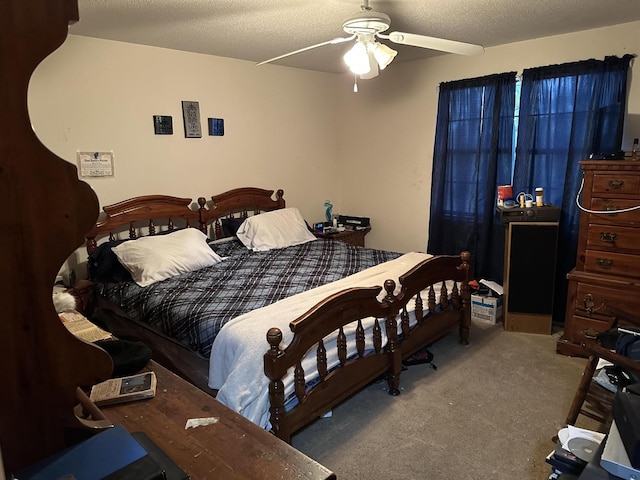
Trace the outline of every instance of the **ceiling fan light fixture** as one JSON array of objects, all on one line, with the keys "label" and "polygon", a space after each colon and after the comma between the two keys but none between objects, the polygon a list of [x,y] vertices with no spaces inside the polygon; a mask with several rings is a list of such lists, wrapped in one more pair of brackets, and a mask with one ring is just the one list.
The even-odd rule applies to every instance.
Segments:
[{"label": "ceiling fan light fixture", "polygon": [[354,45],[343,57],[345,62],[353,73],[359,75],[364,75],[370,72],[371,68],[369,56],[366,45],[362,41],[357,41]]},{"label": "ceiling fan light fixture", "polygon": [[379,73],[379,67],[377,62],[372,51],[367,44],[367,50],[369,62],[370,70],[368,73],[360,75],[360,79],[369,79],[377,77]]},{"label": "ceiling fan light fixture", "polygon": [[372,42],[374,43],[369,44],[369,49],[372,53],[375,59],[381,70],[384,70],[393,60],[397,54],[397,52],[386,45],[376,42]]}]

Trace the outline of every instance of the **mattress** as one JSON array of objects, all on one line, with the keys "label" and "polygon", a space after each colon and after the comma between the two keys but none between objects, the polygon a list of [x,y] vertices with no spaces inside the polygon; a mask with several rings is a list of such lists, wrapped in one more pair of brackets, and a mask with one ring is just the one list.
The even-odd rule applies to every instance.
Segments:
[{"label": "mattress", "polygon": [[353,246],[340,241],[318,240],[299,245],[259,252],[249,250],[236,239],[213,243],[209,244],[224,260],[216,265],[180,275],[143,287],[131,281],[97,284],[98,292],[106,299],[117,305],[132,319],[143,322],[180,342],[208,359],[214,340],[223,326],[231,319],[291,296],[341,279],[371,267],[399,257],[400,253]]}]

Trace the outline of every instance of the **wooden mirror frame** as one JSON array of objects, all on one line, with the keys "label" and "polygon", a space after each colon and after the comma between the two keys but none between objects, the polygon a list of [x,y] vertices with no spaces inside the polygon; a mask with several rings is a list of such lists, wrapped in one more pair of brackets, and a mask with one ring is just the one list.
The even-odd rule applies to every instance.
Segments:
[{"label": "wooden mirror frame", "polygon": [[0,339],[3,356],[0,371],[0,407],[2,414],[0,425],[0,447],[6,472],[12,472],[59,451],[70,444],[70,432],[86,425],[73,411],[78,402],[77,386],[88,386],[110,377],[113,368],[111,359],[104,350],[78,339],[68,332],[59,319],[52,304],[52,288],[59,268],[73,251],[83,243],[83,236],[93,225],[98,215],[98,201],[91,188],[79,180],[75,166],[52,153],[38,139],[32,129],[27,107],[27,93],[30,78],[37,65],[65,41],[70,23],[78,20],[78,0],[8,0],[3,2],[0,23],[0,222],[2,229],[0,244],[3,260],[0,264],[0,289],[2,293],[3,315],[0,324]]}]

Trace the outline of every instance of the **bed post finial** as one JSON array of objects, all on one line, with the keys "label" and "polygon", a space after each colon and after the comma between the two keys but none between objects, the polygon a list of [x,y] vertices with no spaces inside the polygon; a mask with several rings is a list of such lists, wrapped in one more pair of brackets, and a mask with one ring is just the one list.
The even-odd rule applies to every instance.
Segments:
[{"label": "bed post finial", "polygon": [[396,298],[396,297],[394,293],[396,286],[396,282],[393,280],[389,279],[384,282],[384,289],[387,293],[386,292],[385,299],[386,301],[393,302]]},{"label": "bed post finial", "polygon": [[199,206],[198,210],[199,214],[199,230],[207,236],[207,231],[206,218],[204,214],[205,210],[206,202],[206,197],[199,197],[197,201]]},{"label": "bed post finial", "polygon": [[460,257],[462,262],[458,269],[465,271],[465,280],[461,283],[460,294],[462,298],[463,310],[463,320],[460,326],[460,335],[459,333],[460,343],[465,345],[469,345],[469,333],[471,321],[470,295],[471,297],[469,282],[471,280],[472,272],[470,260],[471,260],[471,253],[468,251],[462,251]]},{"label": "bed post finial", "polygon": [[288,443],[290,442],[290,435],[284,424],[285,409],[284,404],[284,385],[282,378],[286,372],[276,367],[276,362],[279,356],[283,353],[280,348],[283,337],[281,330],[275,327],[268,330],[266,337],[270,347],[264,357],[264,369],[265,375],[269,378],[270,420],[272,431],[277,437]]}]

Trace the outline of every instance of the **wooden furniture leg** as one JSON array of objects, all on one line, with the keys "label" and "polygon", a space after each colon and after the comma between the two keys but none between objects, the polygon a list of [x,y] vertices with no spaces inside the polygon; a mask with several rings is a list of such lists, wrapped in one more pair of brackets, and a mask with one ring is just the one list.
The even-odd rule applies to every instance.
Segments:
[{"label": "wooden furniture leg", "polygon": [[602,420],[589,412],[584,412],[582,408],[590,388],[593,376],[600,358],[592,353],[589,357],[581,378],[579,385],[574,397],[566,419],[566,425],[575,425],[577,418],[580,413],[584,413],[588,416],[597,420]]}]

